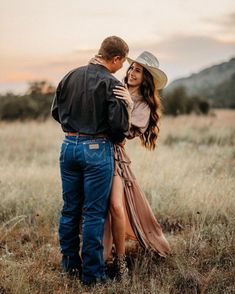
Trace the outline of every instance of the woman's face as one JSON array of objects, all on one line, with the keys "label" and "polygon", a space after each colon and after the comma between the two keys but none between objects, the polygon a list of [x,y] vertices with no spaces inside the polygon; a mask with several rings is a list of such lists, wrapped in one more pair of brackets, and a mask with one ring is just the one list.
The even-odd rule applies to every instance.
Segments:
[{"label": "woman's face", "polygon": [[135,63],[132,63],[127,73],[127,84],[130,86],[135,87],[140,86],[143,81],[143,67],[137,63],[133,62]]}]

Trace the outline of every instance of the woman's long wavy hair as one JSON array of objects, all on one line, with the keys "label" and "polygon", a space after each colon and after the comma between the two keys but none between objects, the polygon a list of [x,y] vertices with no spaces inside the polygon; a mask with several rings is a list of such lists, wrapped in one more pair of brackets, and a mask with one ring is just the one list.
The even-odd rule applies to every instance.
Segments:
[{"label": "woman's long wavy hair", "polygon": [[[149,106],[150,108],[150,118],[148,126],[146,130],[143,134],[140,135],[141,144],[146,148],[150,150],[154,150],[156,146],[157,140],[159,138],[160,128],[159,124],[161,115],[161,100],[159,92],[155,87],[153,77],[148,70],[143,67],[143,81],[140,87],[140,90],[142,95]],[[127,71],[124,80],[127,85],[128,85],[127,80],[128,82],[128,72],[131,66],[130,66]]]}]

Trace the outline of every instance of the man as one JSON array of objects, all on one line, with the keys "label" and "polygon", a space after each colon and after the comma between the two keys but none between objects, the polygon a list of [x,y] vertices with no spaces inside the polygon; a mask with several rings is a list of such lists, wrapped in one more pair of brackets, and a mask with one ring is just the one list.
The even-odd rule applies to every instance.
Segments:
[{"label": "man", "polygon": [[[69,72],[58,85],[52,107],[52,116],[60,123],[66,135],[61,147],[60,159],[63,199],[64,203],[61,213],[59,228],[59,236],[61,251],[63,255],[61,265],[66,272],[82,271],[82,282],[88,285],[106,279],[103,255],[103,234],[111,187],[114,167],[113,147],[112,142],[121,142],[124,138],[124,133],[128,128],[128,113],[125,103],[120,99],[115,98],[113,91],[114,87],[122,84],[110,73],[114,73],[122,67],[129,50],[127,45],[120,37],[112,36],[105,39],[102,43],[97,56],[98,61],[76,69]],[[80,248],[79,229],[80,220],[82,223],[82,241],[83,245],[81,250],[82,262],[79,253]]]}]

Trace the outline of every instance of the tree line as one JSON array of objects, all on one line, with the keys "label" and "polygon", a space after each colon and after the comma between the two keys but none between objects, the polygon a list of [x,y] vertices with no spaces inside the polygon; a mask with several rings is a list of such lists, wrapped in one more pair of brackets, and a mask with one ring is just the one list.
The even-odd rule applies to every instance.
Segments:
[{"label": "tree line", "polygon": [[[24,95],[17,95],[12,93],[8,93],[4,95],[0,95],[0,120],[12,121],[15,120],[38,120],[42,121],[47,119],[50,115],[51,106],[55,91],[55,87],[47,81],[35,81],[30,83],[28,89]],[[170,92],[165,94],[164,92],[161,93],[163,108],[163,113],[174,116],[193,113],[207,115],[210,109],[210,105],[206,99],[199,96],[188,96],[184,87],[179,86]]]}]

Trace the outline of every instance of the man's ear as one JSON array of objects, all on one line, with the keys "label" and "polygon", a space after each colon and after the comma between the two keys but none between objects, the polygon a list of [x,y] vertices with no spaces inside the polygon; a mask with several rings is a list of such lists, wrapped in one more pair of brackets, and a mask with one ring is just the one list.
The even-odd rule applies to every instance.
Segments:
[{"label": "man's ear", "polygon": [[116,63],[120,58],[120,56],[116,56],[114,57],[113,58],[113,63],[116,64]]}]

